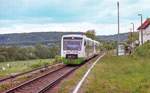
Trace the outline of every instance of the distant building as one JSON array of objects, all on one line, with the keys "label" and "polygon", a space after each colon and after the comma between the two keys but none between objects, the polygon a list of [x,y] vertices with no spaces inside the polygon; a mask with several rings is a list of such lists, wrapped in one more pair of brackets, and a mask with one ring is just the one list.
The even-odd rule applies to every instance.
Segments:
[{"label": "distant building", "polygon": [[150,18],[149,18],[147,19],[146,19],[144,23],[139,27],[138,28],[139,32],[139,36],[140,46],[142,44],[141,35],[141,29],[143,32],[143,43],[148,42],[146,41],[150,40]]}]

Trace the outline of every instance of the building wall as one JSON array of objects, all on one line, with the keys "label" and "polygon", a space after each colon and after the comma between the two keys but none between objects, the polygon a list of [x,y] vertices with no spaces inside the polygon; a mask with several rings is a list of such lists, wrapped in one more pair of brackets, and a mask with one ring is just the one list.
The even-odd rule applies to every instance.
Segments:
[{"label": "building wall", "polygon": [[143,32],[143,41],[145,44],[146,41],[150,40],[150,24]]},{"label": "building wall", "polygon": [[139,42],[141,46],[142,44],[142,43],[141,40],[142,42],[141,37],[141,29],[139,32]]}]

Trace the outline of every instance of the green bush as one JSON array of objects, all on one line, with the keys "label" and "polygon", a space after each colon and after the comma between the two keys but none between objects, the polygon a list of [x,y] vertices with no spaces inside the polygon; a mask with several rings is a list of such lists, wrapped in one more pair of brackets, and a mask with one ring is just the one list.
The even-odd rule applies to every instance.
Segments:
[{"label": "green bush", "polygon": [[150,57],[150,42],[147,42],[142,45],[136,48],[134,54],[133,55],[141,57]]},{"label": "green bush", "polygon": [[2,62],[6,61],[6,57],[4,55],[0,55],[0,62]]},{"label": "green bush", "polygon": [[62,60],[61,56],[55,56],[55,63],[63,62],[62,61]]}]

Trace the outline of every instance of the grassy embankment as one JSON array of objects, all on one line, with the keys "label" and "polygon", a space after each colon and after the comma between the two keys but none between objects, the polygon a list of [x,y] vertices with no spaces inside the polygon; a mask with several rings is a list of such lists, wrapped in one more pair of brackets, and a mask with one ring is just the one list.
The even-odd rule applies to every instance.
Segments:
[{"label": "grassy embankment", "polygon": [[[50,64],[54,63],[52,61],[52,59],[37,59],[39,60],[35,60],[21,61],[7,62],[1,62],[0,65],[0,76],[1,78],[11,74],[18,73],[31,70],[35,68]],[[6,70],[2,70],[2,69],[4,66]],[[8,63],[10,66],[9,68],[7,65]]]},{"label": "grassy embankment", "polygon": [[150,53],[150,43],[148,43],[136,49],[134,54],[131,56],[124,56],[120,57],[109,55],[107,55],[99,62],[97,64],[94,68],[84,84],[82,88],[82,92],[87,93],[150,93]]}]

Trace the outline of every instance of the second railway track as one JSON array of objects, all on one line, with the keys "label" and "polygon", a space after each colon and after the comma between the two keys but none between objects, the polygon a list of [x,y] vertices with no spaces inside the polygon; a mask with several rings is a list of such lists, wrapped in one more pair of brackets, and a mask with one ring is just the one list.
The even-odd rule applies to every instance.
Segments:
[{"label": "second railway track", "polygon": [[62,63],[58,63],[60,64],[50,65],[46,67],[45,66],[41,67],[28,71],[14,75],[11,75],[7,77],[3,78],[0,79],[0,83],[2,83],[9,80],[16,78],[20,76],[26,75],[30,73],[32,73],[39,70],[39,71],[43,69],[48,67],[52,67],[60,65],[62,65]]},{"label": "second railway track", "polygon": [[61,79],[70,73],[78,67],[71,67],[65,66],[63,67],[56,69],[58,70],[51,71],[48,73],[42,76],[35,78],[20,85],[5,92],[3,93],[43,93],[43,91],[44,91],[46,87],[52,87],[57,80],[58,82],[58,79]]}]

